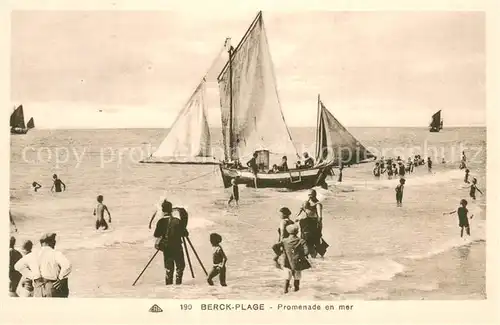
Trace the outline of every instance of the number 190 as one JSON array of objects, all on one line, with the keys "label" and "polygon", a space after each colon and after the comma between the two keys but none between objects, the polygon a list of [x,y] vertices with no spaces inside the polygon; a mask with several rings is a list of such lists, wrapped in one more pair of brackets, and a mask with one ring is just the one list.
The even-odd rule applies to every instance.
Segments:
[{"label": "number 190", "polygon": [[182,304],[180,305],[181,309],[182,310],[192,310],[192,304]]}]

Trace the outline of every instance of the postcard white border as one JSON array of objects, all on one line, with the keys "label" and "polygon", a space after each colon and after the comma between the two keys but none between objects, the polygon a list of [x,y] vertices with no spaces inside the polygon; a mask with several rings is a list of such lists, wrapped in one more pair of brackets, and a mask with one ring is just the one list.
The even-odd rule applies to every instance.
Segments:
[{"label": "postcard white border", "polygon": [[[499,43],[500,7],[497,1],[469,1],[461,0],[439,1],[405,1],[401,0],[383,1],[291,1],[145,1],[118,1],[98,0],[76,1],[11,1],[1,2],[0,55],[0,102],[3,107],[4,121],[8,120],[10,102],[10,10],[177,10],[188,11],[193,9],[208,11],[229,10],[248,11],[251,17],[257,10],[270,11],[323,10],[369,11],[378,10],[384,11],[418,10],[435,11],[484,11],[487,15],[487,146],[488,151],[487,172],[487,224],[487,299],[482,301],[355,301],[307,302],[324,306],[330,304],[345,304],[354,305],[354,311],[318,312],[279,312],[274,309],[261,312],[202,312],[196,307],[203,303],[225,302],[232,303],[263,303],[267,306],[276,306],[280,301],[193,300],[143,299],[72,298],[63,300],[41,299],[27,301],[23,299],[9,299],[6,294],[0,298],[0,320],[1,324],[111,323],[124,324],[167,323],[187,324],[196,323],[245,323],[286,323],[291,324],[332,323],[341,324],[412,323],[489,324],[500,323],[499,306],[499,246],[498,226],[500,213],[497,204],[499,196],[498,188],[499,131],[499,60],[500,56]],[[8,235],[7,212],[9,204],[9,155],[4,154],[0,169],[2,185],[1,205],[5,215],[1,228],[0,236],[6,244]],[[5,121],[1,140],[2,152],[10,153],[9,131]],[[182,312],[178,306],[182,303],[192,303],[194,308],[189,312]],[[165,311],[155,314],[147,312],[155,302]],[[0,250],[2,262],[7,260],[7,250]]]}]

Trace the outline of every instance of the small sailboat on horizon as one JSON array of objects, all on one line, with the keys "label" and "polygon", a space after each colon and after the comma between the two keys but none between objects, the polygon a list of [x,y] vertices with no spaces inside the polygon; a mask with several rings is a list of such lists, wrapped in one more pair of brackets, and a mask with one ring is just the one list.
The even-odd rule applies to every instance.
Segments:
[{"label": "small sailboat on horizon", "polygon": [[429,126],[430,127],[429,131],[432,132],[438,132],[443,129],[443,120],[441,117],[441,109],[434,114],[432,116],[432,120]]},{"label": "small sailboat on horizon", "polygon": [[29,131],[30,127],[30,122],[32,122],[34,127],[34,125],[33,118],[32,117],[28,123],[28,127],[26,126],[24,118],[24,112],[23,107],[24,106],[20,105],[15,108],[10,117],[10,133],[20,135],[25,134]]}]

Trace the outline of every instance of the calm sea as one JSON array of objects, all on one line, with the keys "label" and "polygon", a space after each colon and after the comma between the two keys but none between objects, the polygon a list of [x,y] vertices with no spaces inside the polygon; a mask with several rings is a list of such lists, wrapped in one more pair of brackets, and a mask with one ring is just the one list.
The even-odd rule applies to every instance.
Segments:
[{"label": "calm sea", "polygon": [[[288,206],[295,215],[306,196],[306,191],[293,192],[265,189],[240,188],[240,208],[228,208],[224,205],[230,194],[223,187],[216,166],[138,164],[139,160],[160,144],[168,131],[157,129],[120,129],[112,130],[32,130],[26,136],[11,136],[11,209],[19,229],[18,244],[28,238],[37,243],[41,233],[52,231],[58,234],[58,246],[73,262],[73,271],[70,280],[71,297],[132,297],[270,299],[282,298],[282,275],[273,266],[271,245],[276,241],[280,207]],[[475,215],[471,222],[472,237],[466,242],[460,239],[457,215],[442,215],[457,208],[459,200],[468,197],[468,189],[463,184],[463,172],[457,169],[461,151],[465,150],[472,176],[478,179],[479,188],[485,192],[486,128],[448,128],[439,133],[429,133],[425,128],[350,128],[353,135],[368,147],[407,159],[411,149],[427,150],[435,162],[432,174],[423,166],[407,176],[403,208],[396,208],[394,188],[399,180],[375,179],[371,172],[373,164],[364,164],[345,169],[342,185],[335,178],[329,179],[330,190],[318,190],[324,205],[324,238],[331,245],[324,260],[314,260],[313,269],[304,272],[301,292],[288,294],[287,299],[485,299],[485,239],[486,201],[482,195],[468,207]],[[154,253],[152,231],[148,229],[148,223],[160,200],[165,195],[177,206],[185,206],[190,214],[189,225],[190,237],[207,270],[211,265],[210,232],[219,232],[223,238],[222,244],[228,256],[228,287],[208,287],[202,270],[191,252],[195,279],[186,267],[183,286],[165,287],[162,257],[157,257],[134,287],[132,283]],[[112,214],[111,232],[95,232],[93,211],[95,199],[101,193]],[[298,150],[313,152],[314,128],[291,128]],[[68,187],[66,193],[50,193],[51,177],[56,172]],[[38,193],[31,192],[30,186],[35,180],[44,186]],[[221,138],[214,129],[214,142]]]}]

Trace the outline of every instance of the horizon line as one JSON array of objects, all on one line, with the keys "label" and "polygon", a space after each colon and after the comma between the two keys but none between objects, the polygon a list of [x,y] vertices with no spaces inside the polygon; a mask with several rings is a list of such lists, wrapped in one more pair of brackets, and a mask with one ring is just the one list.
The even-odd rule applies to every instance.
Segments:
[{"label": "horizon line", "polygon": [[[99,127],[92,128],[84,127],[62,128],[53,128],[37,127],[30,130],[109,130],[120,129],[118,130],[127,129],[161,129],[168,130],[172,128],[158,127],[152,127],[132,126],[129,127],[109,127],[105,128]],[[412,125],[404,126],[381,126],[359,125],[354,126],[343,126],[349,128],[409,128],[428,129],[428,126],[410,126]],[[444,130],[448,128],[486,128],[488,125],[477,124],[479,125],[451,125],[447,126]],[[290,128],[316,128],[316,126],[287,126]],[[209,129],[223,129],[219,126],[214,127],[209,127]]]}]

